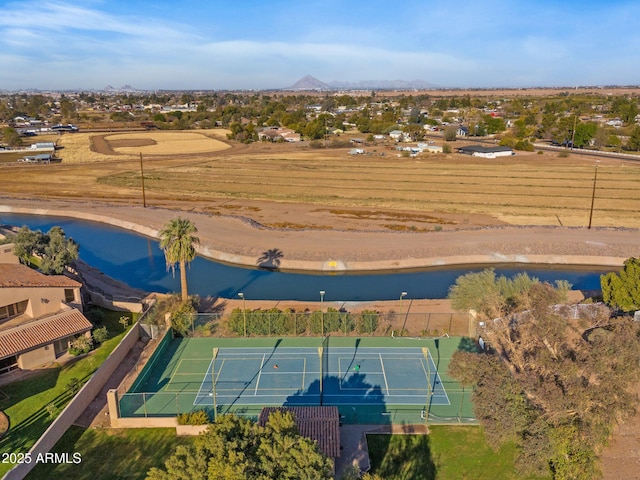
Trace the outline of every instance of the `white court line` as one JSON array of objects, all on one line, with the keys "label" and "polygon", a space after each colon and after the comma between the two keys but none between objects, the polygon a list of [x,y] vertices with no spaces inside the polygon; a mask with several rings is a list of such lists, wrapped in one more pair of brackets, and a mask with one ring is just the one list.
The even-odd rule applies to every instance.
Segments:
[{"label": "white court line", "polygon": [[386,392],[387,390],[387,395],[389,395],[389,389],[386,375],[383,362],[382,356],[383,355],[379,354],[379,357],[381,365],[383,376],[385,382]]},{"label": "white court line", "polygon": [[256,385],[254,393],[254,396],[256,396],[258,391],[260,380],[261,375],[265,360],[266,354],[263,354],[260,367],[258,374]]},{"label": "white court line", "polygon": [[[204,389],[204,384],[206,381],[212,366],[214,359],[212,359],[206,372],[201,383],[201,385],[196,396],[196,400],[199,398],[206,398],[202,393],[203,387]],[[211,380],[214,381],[213,375],[211,375]],[[213,388],[213,383],[212,386]]]},{"label": "white court line", "polygon": [[303,357],[303,363],[302,380],[302,384],[301,388],[304,392],[305,387],[305,383],[306,365],[306,357]]}]

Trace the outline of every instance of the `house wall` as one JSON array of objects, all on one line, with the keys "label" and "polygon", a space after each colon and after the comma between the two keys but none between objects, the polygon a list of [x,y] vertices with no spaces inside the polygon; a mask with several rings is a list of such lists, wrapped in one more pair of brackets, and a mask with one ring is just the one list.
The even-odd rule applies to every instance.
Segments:
[{"label": "house wall", "polygon": [[19,260],[17,256],[13,252],[14,244],[8,244],[0,245],[0,263],[19,264]]},{"label": "house wall", "polygon": [[[119,344],[100,367],[49,427],[29,451],[34,459],[40,454],[48,453],[67,430],[86,409],[107,382],[115,370],[138,340],[140,333],[139,322],[136,322]],[[35,466],[36,462],[18,464],[4,476],[1,480],[23,480]]]},{"label": "house wall", "polygon": [[[65,300],[65,288],[59,287],[17,287],[13,288],[9,287],[0,288],[0,306],[8,305],[29,299],[29,302],[25,314],[32,318],[36,318],[45,315],[54,313],[62,309],[66,305]],[[80,288],[73,288],[74,292],[74,303],[71,305],[77,307],[81,304]],[[79,310],[82,311],[81,305]]]},{"label": "house wall", "polygon": [[39,367],[50,362],[54,362],[56,358],[53,343],[22,354],[18,356],[18,365],[20,369],[31,369]]}]

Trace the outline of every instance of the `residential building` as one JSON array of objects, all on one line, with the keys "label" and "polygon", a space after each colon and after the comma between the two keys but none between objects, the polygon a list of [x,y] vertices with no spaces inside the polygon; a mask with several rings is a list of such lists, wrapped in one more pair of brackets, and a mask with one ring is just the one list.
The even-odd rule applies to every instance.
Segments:
[{"label": "residential building", "polygon": [[22,264],[10,263],[1,263],[0,268],[0,374],[17,368],[24,369],[33,369],[53,362],[68,350],[72,341],[79,335],[89,336],[93,324],[82,314],[81,284],[63,275],[44,275]]},{"label": "residential building", "polygon": [[494,158],[502,156],[507,156],[516,155],[513,149],[506,146],[489,146],[473,145],[469,145],[458,148],[458,153],[466,154],[468,155],[486,158]]}]

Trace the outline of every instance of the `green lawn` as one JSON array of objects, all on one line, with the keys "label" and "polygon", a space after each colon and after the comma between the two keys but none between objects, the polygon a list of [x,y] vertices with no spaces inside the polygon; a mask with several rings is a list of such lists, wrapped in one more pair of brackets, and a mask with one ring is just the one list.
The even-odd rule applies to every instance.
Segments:
[{"label": "green lawn", "polygon": [[[498,478],[504,480],[515,480],[523,478],[515,472],[514,461],[516,452],[514,445],[507,445],[494,452],[485,441],[482,428],[474,426],[432,426],[430,435],[367,435],[372,473],[376,473],[386,480],[470,480],[492,478]],[[536,477],[528,477],[532,480],[543,480]]]},{"label": "green lawn", "polygon": [[[30,378],[1,387],[0,408],[8,415],[10,422],[10,429],[6,436],[0,439],[0,453],[26,453],[48,427],[53,420],[73,397],[74,393],[68,388],[73,379],[78,379],[80,387],[99,368],[124,335],[123,326],[119,324],[115,317],[119,318],[123,312],[108,312],[103,322],[108,328],[110,338],[89,355],[61,366],[45,369]],[[10,469],[12,465],[0,462],[0,477]]]},{"label": "green lawn", "polygon": [[79,453],[82,461],[76,464],[39,464],[25,479],[34,480],[49,478],[67,478],[77,480],[112,480],[125,479],[129,480],[144,479],[150,467],[164,467],[164,462],[175,450],[176,446],[193,442],[194,437],[177,437],[174,428],[152,429],[123,429],[112,430],[88,429],[72,426],[57,444],[51,452],[66,453],[72,458],[74,453]]}]

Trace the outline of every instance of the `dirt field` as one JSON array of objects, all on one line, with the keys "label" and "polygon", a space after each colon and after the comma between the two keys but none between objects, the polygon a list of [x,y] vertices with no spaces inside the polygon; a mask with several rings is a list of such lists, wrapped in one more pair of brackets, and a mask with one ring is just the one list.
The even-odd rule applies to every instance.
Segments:
[{"label": "dirt field", "polygon": [[[574,155],[560,159],[556,153],[524,153],[492,160],[459,155],[423,154],[414,158],[399,155],[392,144],[372,144],[366,146],[367,155],[348,155],[348,149],[312,149],[303,144],[230,144],[224,140],[225,130],[193,132],[149,132],[63,135],[60,142],[62,163],[50,165],[0,165],[3,174],[14,180],[0,185],[0,195],[27,198],[70,198],[105,201],[125,205],[139,202],[142,196],[139,153],[143,153],[146,201],[157,207],[180,208],[216,215],[237,214],[275,228],[333,230],[372,230],[419,232],[467,228],[471,226],[508,224],[519,225],[583,226],[588,225],[595,170],[595,160]],[[602,158],[599,165],[592,222],[594,226],[640,227],[640,194],[636,188],[640,177],[640,164]]]}]

